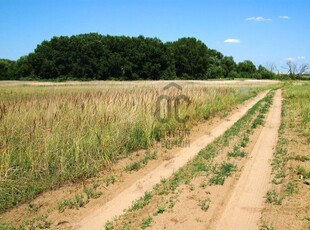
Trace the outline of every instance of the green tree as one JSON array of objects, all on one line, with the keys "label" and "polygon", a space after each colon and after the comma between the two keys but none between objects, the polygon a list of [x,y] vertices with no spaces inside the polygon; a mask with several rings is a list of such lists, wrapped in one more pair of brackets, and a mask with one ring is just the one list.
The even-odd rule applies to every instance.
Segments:
[{"label": "green tree", "polygon": [[275,74],[265,68],[264,66],[260,65],[259,66],[257,71],[261,79],[273,79],[275,78]]},{"label": "green tree", "polygon": [[13,77],[11,71],[13,67],[13,66],[15,63],[16,62],[11,60],[5,59],[0,59],[0,80],[7,80],[14,79],[14,75]]},{"label": "green tree", "polygon": [[255,73],[256,73],[256,67],[253,63],[252,61],[248,60],[246,60],[246,61],[238,63],[237,68],[237,70],[242,78],[253,78]]},{"label": "green tree", "polygon": [[[225,78],[228,78],[230,73],[233,71],[236,71],[237,67],[237,65],[234,60],[233,57],[229,56],[230,57],[225,56],[225,58],[224,56],[221,62],[225,72],[224,74]],[[234,73],[232,74],[231,75],[231,76],[235,74]]]},{"label": "green tree", "polygon": [[208,54],[209,50],[207,46],[202,42],[194,38],[182,38],[174,42],[167,44],[169,47],[174,59],[176,75],[181,78],[185,76],[189,76],[195,79],[202,79],[206,75],[208,67]]}]

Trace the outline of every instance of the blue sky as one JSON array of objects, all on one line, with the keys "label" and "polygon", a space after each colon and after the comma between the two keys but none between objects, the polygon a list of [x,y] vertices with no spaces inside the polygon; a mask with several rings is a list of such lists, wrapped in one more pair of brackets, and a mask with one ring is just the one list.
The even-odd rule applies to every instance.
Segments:
[{"label": "blue sky", "polygon": [[243,0],[239,1],[229,0],[182,0],[81,0],[0,0],[0,58],[16,59],[33,51],[38,44],[55,36],[95,32],[102,34],[157,37],[164,41],[173,41],[183,37],[195,37],[203,41],[209,47],[217,50],[228,56],[233,56],[237,62],[249,59],[257,65],[271,63],[275,63],[280,70],[288,58],[297,63],[310,63],[310,44],[309,40],[310,30],[310,0]]}]

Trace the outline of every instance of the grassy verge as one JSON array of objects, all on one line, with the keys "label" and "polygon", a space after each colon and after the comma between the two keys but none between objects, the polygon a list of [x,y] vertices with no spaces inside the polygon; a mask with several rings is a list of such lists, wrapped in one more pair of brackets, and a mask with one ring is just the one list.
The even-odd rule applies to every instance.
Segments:
[{"label": "grassy verge", "polygon": [[274,190],[268,193],[267,196],[267,202],[280,205],[282,200],[289,195],[294,193],[286,191],[288,186],[290,191],[296,191],[296,184],[292,183],[293,178],[296,174],[300,175],[302,180],[307,180],[310,176],[310,167],[309,169],[304,166],[300,165],[294,168],[288,166],[289,161],[302,162],[310,161],[309,155],[303,155],[298,153],[290,152],[288,151],[289,145],[295,140],[288,140],[288,132],[294,132],[299,134],[306,142],[299,144],[310,145],[310,105],[309,101],[310,95],[310,84],[305,84],[303,85],[289,85],[284,88],[284,97],[282,109],[282,120],[279,132],[279,139],[274,157],[272,162],[273,174],[273,185],[279,185],[277,190],[281,190],[278,195],[279,197],[278,202],[271,202],[268,198],[268,194],[272,193],[274,194],[278,193]]},{"label": "grassy verge", "polygon": [[[287,83],[283,89],[282,117],[279,132],[279,137],[275,153],[272,162],[272,188],[266,193],[266,209],[263,213],[262,220],[261,229],[279,229],[285,226],[294,226],[295,228],[302,229],[309,225],[310,214],[306,207],[310,205],[306,197],[310,196],[308,187],[310,183],[309,179],[310,175],[310,159],[309,155],[310,143],[310,83],[295,83]],[[277,220],[282,216],[289,216],[293,217],[289,219],[284,218]],[[300,205],[304,206],[296,209]],[[282,222],[283,226],[280,225]]]}]

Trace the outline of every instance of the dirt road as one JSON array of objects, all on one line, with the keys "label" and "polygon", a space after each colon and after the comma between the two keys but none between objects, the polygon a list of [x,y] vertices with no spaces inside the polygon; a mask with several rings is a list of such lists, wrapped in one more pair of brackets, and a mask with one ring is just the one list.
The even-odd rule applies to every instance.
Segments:
[{"label": "dirt road", "polygon": [[278,130],[280,125],[281,113],[281,92],[279,89],[275,95],[274,101],[266,120],[266,124],[259,137],[251,154],[251,157],[246,164],[228,203],[224,209],[220,219],[216,224],[216,229],[219,230],[236,229],[240,230],[245,229],[259,229],[258,223],[262,206],[264,202],[265,196],[271,181],[271,168],[270,161],[272,158],[273,152],[277,142]]},{"label": "dirt road", "polygon": [[182,150],[173,158],[157,167],[156,169],[136,181],[136,182],[126,189],[113,199],[108,202],[99,209],[94,211],[92,214],[81,220],[75,227],[79,229],[103,229],[106,222],[116,216],[121,215],[126,208],[130,207],[133,201],[142,196],[146,191],[150,191],[155,184],[159,183],[162,178],[168,178],[176,171],[183,166],[199,152],[203,148],[225,132],[228,129],[238,120],[255,104],[267,94],[265,91],[255,98],[249,101],[241,108],[227,119],[222,122],[209,133],[206,133],[191,144],[190,147]]}]

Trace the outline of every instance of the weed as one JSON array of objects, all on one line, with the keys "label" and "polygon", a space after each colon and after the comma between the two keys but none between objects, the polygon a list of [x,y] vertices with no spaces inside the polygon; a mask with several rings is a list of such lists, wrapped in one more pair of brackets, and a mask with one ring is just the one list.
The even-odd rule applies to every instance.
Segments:
[{"label": "weed", "polygon": [[297,155],[294,159],[297,161],[306,162],[304,161],[309,161],[310,159],[310,157],[305,155]]},{"label": "weed", "polygon": [[140,161],[138,162],[134,162],[125,167],[125,171],[129,172],[132,171],[138,171],[141,167],[141,163]]},{"label": "weed", "polygon": [[266,202],[272,204],[281,205],[282,203],[283,198],[280,197],[278,193],[274,190],[267,192],[266,198]]},{"label": "weed", "polygon": [[204,181],[202,182],[201,182],[199,187],[205,189],[207,186],[206,182]]},{"label": "weed", "polygon": [[230,176],[232,172],[236,170],[236,165],[233,164],[228,162],[223,162],[220,167],[218,167],[216,168],[213,176],[209,181],[210,185],[223,185],[226,177]]},{"label": "weed", "polygon": [[60,201],[57,205],[57,208],[60,213],[65,212],[63,211],[67,208],[72,209],[74,206],[74,201],[73,201],[69,199],[70,200],[65,200],[61,202]]},{"label": "weed", "polygon": [[105,230],[113,230],[114,228],[113,222],[111,221],[107,221],[105,225]]},{"label": "weed", "polygon": [[89,187],[91,188],[86,188],[84,189],[84,193],[86,194],[88,199],[95,199],[99,198],[102,194],[102,192],[99,192],[95,190],[96,189]]},{"label": "weed", "polygon": [[195,189],[194,185],[191,183],[190,182],[189,187],[190,191],[194,191]]},{"label": "weed", "polygon": [[168,204],[169,202],[168,208],[171,209],[175,206],[175,200],[171,198],[170,197]]},{"label": "weed", "polygon": [[153,215],[156,216],[165,212],[165,208],[161,206],[159,207],[158,207],[156,211],[155,211]]},{"label": "weed", "polygon": [[41,204],[37,204],[29,203],[28,205],[28,209],[33,212],[37,212],[38,211],[41,206],[42,208],[42,205]]},{"label": "weed", "polygon": [[128,210],[131,211],[136,211],[136,210],[144,208],[147,204],[149,204],[152,198],[152,194],[150,192],[146,192],[143,197],[142,197],[134,202],[133,203],[132,207]]},{"label": "weed", "polygon": [[[27,229],[49,229],[51,226],[51,222],[47,219],[48,217],[48,215],[40,215],[40,216],[25,222],[25,224],[27,227]],[[19,228],[16,229],[20,229],[20,226]]]},{"label": "weed", "polygon": [[296,193],[297,187],[296,189],[296,184],[294,184],[294,183],[290,181],[286,186],[286,187],[284,191],[285,196],[290,196],[294,194],[295,191]]},{"label": "weed", "polygon": [[227,153],[228,157],[235,157],[233,158],[241,157],[241,158],[245,156],[246,156],[246,152],[242,150],[241,149],[238,145],[235,145],[233,151],[229,152],[228,151],[228,155]]},{"label": "weed", "polygon": [[66,208],[71,209],[75,208],[78,209],[81,207],[83,207],[87,202],[88,204],[88,200],[84,200],[84,196],[81,194],[76,194],[74,199],[67,199],[57,204],[57,208],[60,213],[64,212]]},{"label": "weed", "polygon": [[303,179],[309,179],[310,177],[310,169],[306,169],[305,167],[299,165],[297,168],[297,169],[298,176],[299,174],[302,178]]},{"label": "weed", "polygon": [[114,177],[113,175],[109,175],[105,177],[104,181],[106,186],[109,186],[110,184],[114,184],[116,181],[115,175]]},{"label": "weed", "polygon": [[169,193],[169,189],[168,184],[166,179],[162,179],[160,183],[155,185],[154,188],[155,191],[157,195],[167,195]]},{"label": "weed", "polygon": [[129,172],[132,171],[138,171],[143,165],[147,165],[147,164],[150,160],[154,160],[157,159],[157,151],[155,151],[152,153],[149,152],[151,151],[147,151],[145,156],[140,160],[132,163],[128,165],[125,167],[125,171]]},{"label": "weed", "polygon": [[151,226],[151,223],[153,220],[151,216],[146,217],[148,218],[143,219],[142,223],[141,224],[141,229],[146,229],[146,228]]},{"label": "weed", "polygon": [[273,225],[270,225],[266,223],[264,223],[260,226],[259,230],[274,230],[274,229]]},{"label": "weed", "polygon": [[245,148],[248,144],[249,142],[249,137],[250,136],[246,135],[242,138],[241,147]]},{"label": "weed", "polygon": [[209,208],[210,204],[210,198],[206,198],[208,199],[200,200],[198,205],[199,205],[202,210],[206,212]]},{"label": "weed", "polygon": [[83,207],[88,201],[85,202],[84,200],[84,196],[80,194],[76,194],[75,197],[75,205],[77,208],[78,209],[79,207]]}]

